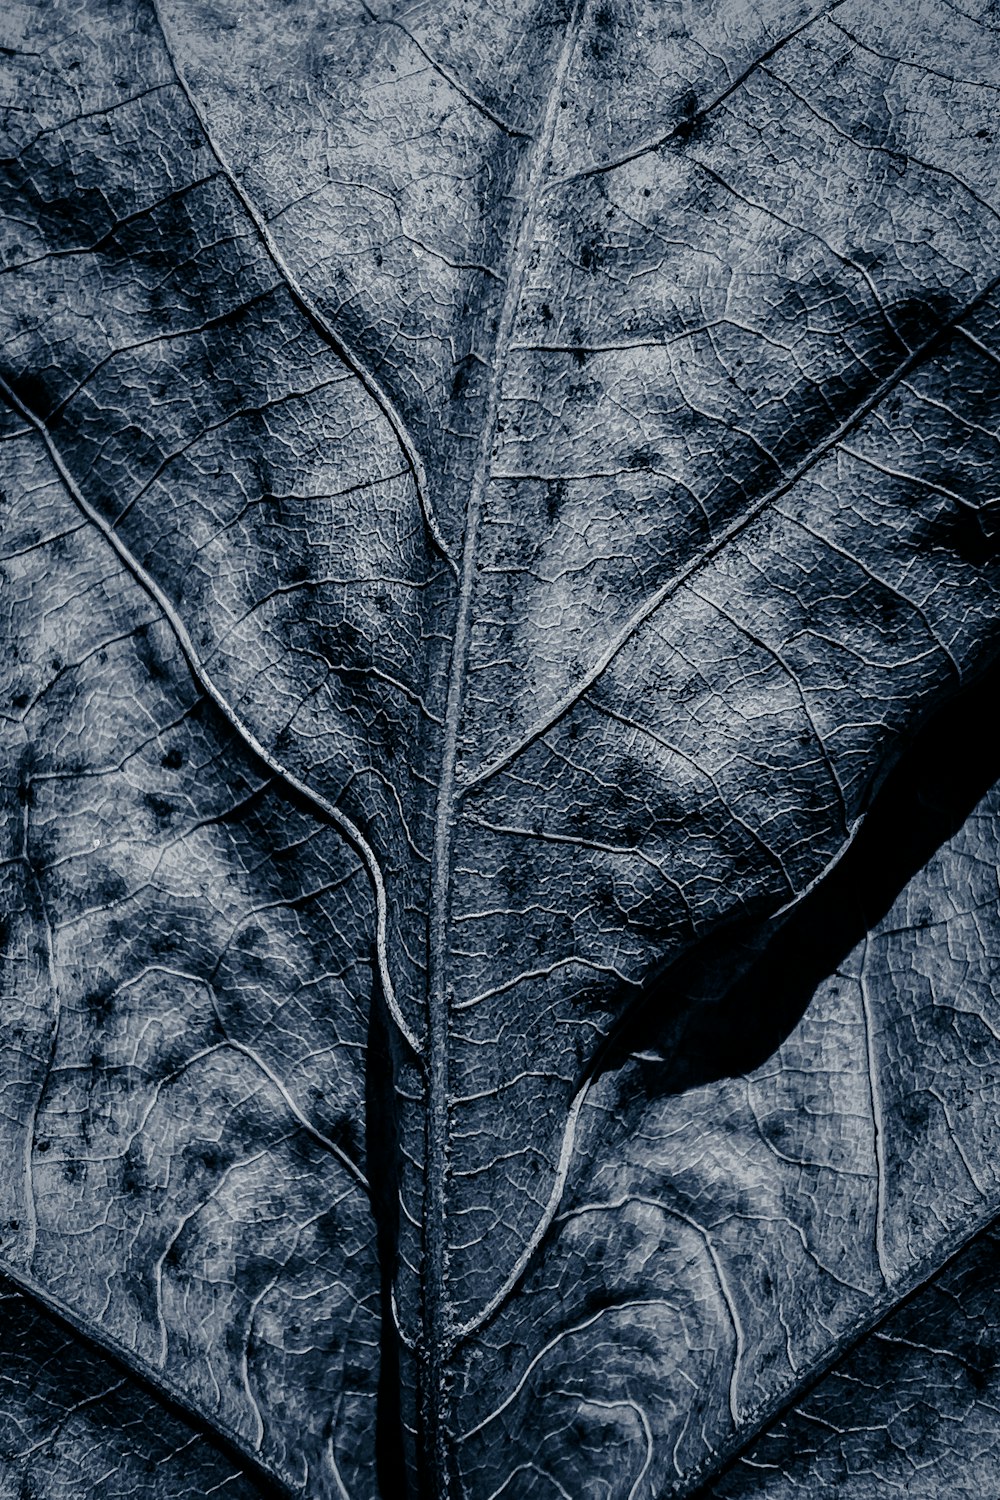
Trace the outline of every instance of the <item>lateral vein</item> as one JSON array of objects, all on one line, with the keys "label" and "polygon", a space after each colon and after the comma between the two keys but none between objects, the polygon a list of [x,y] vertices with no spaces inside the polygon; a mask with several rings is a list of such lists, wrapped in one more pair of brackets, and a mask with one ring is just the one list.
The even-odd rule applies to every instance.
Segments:
[{"label": "lateral vein", "polygon": [[191,638],[176,609],[158,584],[134,557],[108,521],[86,499],[66,465],[44,422],[27,407],[1,377],[0,397],[38,433],[64,486],[78,508],[110,544],[123,564],[157,606],[174,635],[197,684],[213,702],[242,741],[270,771],[335,825],[359,854],[371,879],[376,901],[376,947],[379,973],[387,1006],[399,1032],[411,1050],[419,1057],[422,1047],[399,1008],[388,964],[388,911],[385,884],[377,856],[358,826],[331,802],[276,759],[239,717],[202,664]]}]

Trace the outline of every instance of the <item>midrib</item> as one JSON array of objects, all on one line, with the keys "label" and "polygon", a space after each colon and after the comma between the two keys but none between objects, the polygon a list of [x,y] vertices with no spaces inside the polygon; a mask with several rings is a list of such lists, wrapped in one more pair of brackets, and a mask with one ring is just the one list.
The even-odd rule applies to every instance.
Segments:
[{"label": "midrib", "polygon": [[446,705],[432,862],[429,938],[426,1153],[425,1162],[423,1304],[424,1374],[421,1400],[423,1471],[428,1496],[441,1500],[448,1494],[446,1360],[452,1332],[447,1289],[446,1187],[448,1167],[448,1049],[449,1027],[448,943],[451,865],[456,804],[456,766],[459,730],[463,712],[479,527],[490,471],[504,375],[539,213],[539,199],[547,176],[562,92],[571,64],[587,0],[574,0],[539,130],[522,169],[516,195],[519,217],[510,240],[508,267],[477,454],[469,491]]}]

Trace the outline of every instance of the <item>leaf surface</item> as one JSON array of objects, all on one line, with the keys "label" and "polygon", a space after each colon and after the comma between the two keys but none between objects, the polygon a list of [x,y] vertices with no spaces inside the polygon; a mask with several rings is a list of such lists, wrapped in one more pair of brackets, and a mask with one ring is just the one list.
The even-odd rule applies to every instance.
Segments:
[{"label": "leaf surface", "polygon": [[[6,497],[7,622],[12,779],[7,780],[4,882],[12,998],[5,1006],[3,1262],[117,1348],[156,1386],[202,1411],[218,1429],[294,1487],[328,1486],[335,1471],[367,1486],[373,1462],[380,1288],[365,1167],[364,1073],[370,1002],[370,890],[362,865],[335,830],[318,823],[241,744],[197,686],[159,612],[72,503],[34,432],[14,426],[0,448]],[[332,1408],[314,1398],[323,1388],[338,1392]]]},{"label": "leaf surface", "polygon": [[[967,1181],[953,1212],[990,1216],[991,1105],[968,1047],[944,1057],[899,999],[896,972],[925,961],[878,923],[774,1056],[737,1084],[618,1054],[633,1016],[710,1013],[713,993],[671,988],[685,954],[725,942],[736,996],[745,964],[731,931],[795,909],[848,851],[889,768],[935,705],[986,668],[996,648],[997,295],[996,32],[970,12],[928,3],[904,27],[859,5],[709,6],[691,17],[637,4],[376,10],[360,3],[221,11],[194,0],[112,2],[9,13],[10,198],[3,266],[4,372],[16,513],[10,561],[27,610],[11,734],[27,756],[9,864],[26,964],[12,1024],[12,1242],[4,1254],[307,1494],[376,1492],[376,1426],[423,1493],[537,1494],[575,1480],[581,1442],[607,1454],[586,1483],[637,1497],[691,1484],[740,1432],[952,1248],[956,1226],[939,1202],[957,1156]],[[986,808],[899,898],[932,903],[926,984],[988,1027],[991,947],[976,912],[952,896],[990,878]],[[559,1361],[591,1368],[611,1318],[615,1407],[595,1407]],[[819,1122],[776,1166],[760,1113]],[[882,1092],[880,1046],[927,1107]],[[960,923],[981,978],[949,970]],[[867,1086],[870,1146],[844,1136]],[[797,1080],[819,1067],[822,1109]]]},{"label": "leaf surface", "polygon": [[[588,1451],[589,1494],[680,1495],[769,1423],[776,1411],[998,1213],[995,967],[1000,928],[995,855],[1000,807],[995,787],[962,820],[961,798],[991,760],[962,759],[970,782],[942,795],[949,761],[941,746],[976,729],[997,689],[992,675],[976,713],[955,708],[895,775],[842,868],[794,914],[760,954],[748,943],[739,980],[710,960],[677,975],[671,1005],[659,1004],[586,1097],[577,1130],[575,1160],[554,1226],[519,1294],[483,1337],[474,1381],[464,1390],[468,1491],[538,1495],[579,1486],[579,1452]],[[961,825],[874,921],[871,907],[885,904],[884,872],[872,877],[873,853],[887,836],[898,839],[907,862],[957,816]],[[795,1451],[786,1420],[757,1444],[761,1451]],[[736,1470],[746,1496],[755,1494],[753,1447]],[[903,822],[916,806],[924,816],[915,840]],[[830,1464],[855,1462],[850,1438]],[[809,1398],[821,1421],[824,1384]],[[793,1466],[787,1484],[813,1482]],[[955,1463],[972,1456],[956,1437]],[[961,1420],[945,1403],[941,1424]],[[917,1326],[919,1296],[905,1318]],[[815,989],[809,975],[833,969]],[[522,1468],[510,1471],[513,1446]]]},{"label": "leaf surface", "polygon": [[834,1495],[860,1500],[895,1492],[927,1500],[948,1492],[959,1495],[988,1494],[995,1481],[997,1458],[996,1380],[997,1346],[995,1295],[997,1276],[997,1233],[995,1227],[979,1238],[932,1283],[911,1300],[846,1359],[709,1490],[716,1500],[776,1500],[789,1494]]},{"label": "leaf surface", "polygon": [[0,1494],[7,1500],[22,1500],[31,1496],[61,1497],[108,1496],[115,1500],[185,1500],[216,1493],[230,1500],[259,1500],[261,1492],[233,1458],[139,1389],[129,1377],[7,1285],[0,1301],[4,1355],[2,1423],[0,1427]]}]

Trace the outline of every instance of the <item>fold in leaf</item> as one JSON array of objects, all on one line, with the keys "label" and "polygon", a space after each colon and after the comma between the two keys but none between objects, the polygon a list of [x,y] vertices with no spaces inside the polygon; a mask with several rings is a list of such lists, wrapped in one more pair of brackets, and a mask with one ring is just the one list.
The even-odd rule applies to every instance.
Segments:
[{"label": "fold in leaf", "polygon": [[[794,900],[845,845],[886,755],[932,701],[979,664],[997,609],[986,507],[996,466],[993,276],[999,225],[991,155],[969,126],[990,130],[997,112],[978,27],[950,11],[933,12],[952,66],[967,81],[953,94],[929,84],[925,69],[882,59],[880,26],[849,7],[712,14],[677,41],[665,21],[639,7],[520,8],[473,31],[461,6],[413,16],[361,5],[296,6],[296,25],[261,6],[242,12],[237,41],[210,6],[167,0],[160,10],[174,61],[219,157],[312,305],[343,328],[414,434],[434,510],[454,556],[465,542],[467,571],[454,629],[469,632],[462,707],[439,707],[455,719],[456,804],[450,816],[448,1091],[446,1297],[456,1332],[486,1316],[538,1239],[558,1192],[565,1117],[596,1048],[647,969],[733,913]],[[654,77],[663,130],[635,122],[651,109]],[[605,117],[598,79],[618,92]],[[854,119],[859,94],[881,112]]]},{"label": "fold in leaf", "polygon": [[[968,709],[946,716],[920,763],[892,786],[893,817],[877,808],[837,892],[805,904],[743,979],[713,994],[713,965],[661,997],[675,1014],[627,1057],[595,1082],[581,1107],[564,1203],[531,1272],[484,1338],[465,1392],[467,1492],[543,1495],[553,1486],[571,1489],[583,1449],[595,1484],[614,1496],[681,1495],[769,1421],[790,1396],[1000,1212],[995,971],[1000,955],[1000,903],[996,865],[1000,792],[991,790],[814,992],[796,996],[808,979],[811,946],[830,962],[829,920],[877,899],[879,886],[865,870],[885,837],[911,841],[903,820],[919,807],[930,830],[953,819],[966,789],[937,791],[949,767],[940,745],[984,729],[996,689],[995,672]],[[867,1452],[846,1436],[814,1469],[785,1458],[788,1486],[829,1483]],[[798,1452],[793,1436],[839,1385],[837,1374],[758,1445],[762,1454]],[[917,1339],[925,1302],[948,1304],[947,1278],[940,1293],[921,1293],[903,1318]],[[734,1494],[754,1496],[755,1448],[737,1470]],[[994,762],[951,749],[971,776]],[[843,1366],[867,1368],[880,1333]],[[959,1394],[941,1405],[941,1422],[959,1421]],[[936,1398],[914,1373],[912,1390],[932,1406]],[[515,1441],[524,1468],[511,1472],[510,1451]],[[802,1017],[788,1030],[789,1008]]]}]

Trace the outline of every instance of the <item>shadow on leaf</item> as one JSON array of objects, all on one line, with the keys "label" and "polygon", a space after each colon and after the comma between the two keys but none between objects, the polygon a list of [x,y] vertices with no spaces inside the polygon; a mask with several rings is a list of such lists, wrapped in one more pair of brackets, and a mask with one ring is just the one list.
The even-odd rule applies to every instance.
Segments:
[{"label": "shadow on leaf", "polygon": [[1000,690],[1000,662],[995,662],[932,715],[881,782],[854,842],[825,879],[783,918],[738,922],[704,940],[670,968],[651,979],[605,1051],[597,1072],[604,1076],[632,1063],[620,1081],[620,1102],[641,1096],[649,1100],[754,1071],[776,1051],[801,1019],[814,993],[872,928],[884,917],[907,884],[958,830],[1000,775],[1000,747],[991,726]]}]

